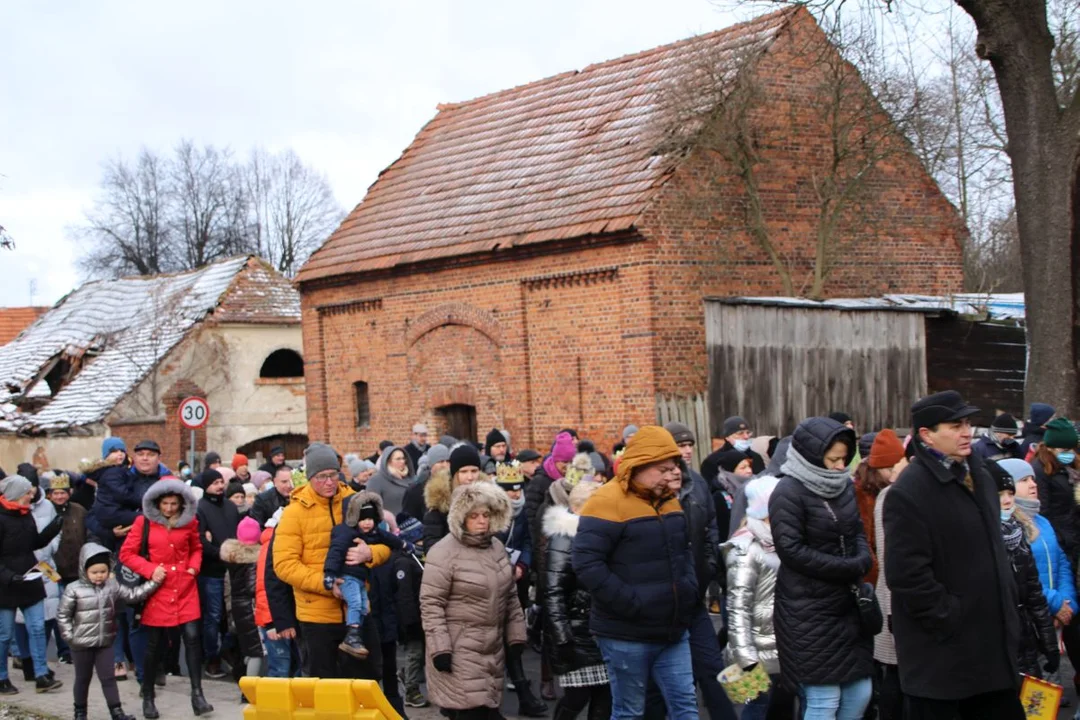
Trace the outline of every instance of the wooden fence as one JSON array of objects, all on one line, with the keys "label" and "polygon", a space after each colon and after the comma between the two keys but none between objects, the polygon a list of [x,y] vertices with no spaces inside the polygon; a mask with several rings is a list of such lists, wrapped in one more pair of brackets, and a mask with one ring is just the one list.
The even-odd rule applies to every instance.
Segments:
[{"label": "wooden fence", "polygon": [[672,421],[680,422],[687,425],[695,435],[694,463],[696,467],[700,467],[701,463],[711,452],[711,434],[708,404],[705,397],[701,394],[690,397],[668,397],[658,394],[656,398],[656,411],[658,422],[661,426]]}]

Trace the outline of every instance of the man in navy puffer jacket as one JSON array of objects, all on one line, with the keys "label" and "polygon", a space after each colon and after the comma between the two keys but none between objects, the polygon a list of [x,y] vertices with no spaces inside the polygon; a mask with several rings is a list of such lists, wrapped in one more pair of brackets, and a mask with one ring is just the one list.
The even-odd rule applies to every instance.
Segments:
[{"label": "man in navy puffer jacket", "polygon": [[679,449],[670,433],[659,426],[642,427],[627,444],[614,480],[599,489],[581,510],[579,528],[572,545],[572,565],[579,582],[593,597],[589,623],[605,661],[613,692],[612,718],[639,718],[644,715],[646,688],[651,678],[662,688],[672,719],[697,718],[688,630],[700,600],[684,513],[672,487],[679,479]]}]

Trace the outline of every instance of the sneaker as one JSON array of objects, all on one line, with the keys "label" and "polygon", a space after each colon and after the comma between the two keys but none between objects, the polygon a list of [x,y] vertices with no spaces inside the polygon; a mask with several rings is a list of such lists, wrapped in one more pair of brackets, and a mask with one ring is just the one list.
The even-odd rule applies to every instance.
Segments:
[{"label": "sneaker", "polygon": [[356,626],[350,626],[344,639],[339,646],[340,650],[358,659],[364,659],[368,657],[369,652],[362,642],[360,628]]},{"label": "sneaker", "polygon": [[61,664],[72,664],[72,660],[70,655],[62,655],[58,657],[58,662]]},{"label": "sneaker", "polygon": [[0,695],[11,695],[18,694],[19,690],[11,683],[9,679],[0,680]]},{"label": "sneaker", "polygon": [[407,707],[420,708],[428,707],[429,703],[420,691],[419,688],[411,688],[406,690],[404,702]]},{"label": "sneaker", "polygon": [[225,678],[227,674],[222,668],[220,660],[211,660],[206,664],[205,673],[207,678],[216,680]]},{"label": "sneaker", "polygon": [[37,693],[43,693],[52,691],[60,688],[63,684],[62,682],[48,675],[47,675],[36,678],[35,689]]},{"label": "sneaker", "polygon": [[115,664],[114,673],[116,681],[125,681],[128,679],[127,670],[125,663],[121,662]]}]

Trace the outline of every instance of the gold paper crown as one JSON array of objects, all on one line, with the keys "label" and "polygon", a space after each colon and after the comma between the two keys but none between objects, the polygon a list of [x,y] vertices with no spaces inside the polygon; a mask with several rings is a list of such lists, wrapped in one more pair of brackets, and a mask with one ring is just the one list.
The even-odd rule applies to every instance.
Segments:
[{"label": "gold paper crown", "polygon": [[64,473],[59,473],[52,477],[49,482],[49,490],[70,490],[70,478],[68,474]]},{"label": "gold paper crown", "polygon": [[522,484],[524,481],[523,474],[517,462],[510,464],[505,463],[497,465],[497,473],[496,482],[501,485],[504,484],[509,485]]}]

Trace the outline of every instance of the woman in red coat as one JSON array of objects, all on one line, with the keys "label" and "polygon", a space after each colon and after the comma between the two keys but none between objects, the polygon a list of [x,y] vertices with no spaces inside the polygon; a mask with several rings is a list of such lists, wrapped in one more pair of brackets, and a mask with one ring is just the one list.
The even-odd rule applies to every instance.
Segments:
[{"label": "woman in red coat", "polygon": [[[143,716],[151,719],[160,717],[155,705],[155,680],[159,666],[168,647],[168,629],[180,627],[183,636],[191,685],[192,708],[196,716],[211,712],[213,708],[204,697],[201,684],[202,653],[201,642],[201,614],[196,579],[202,563],[202,551],[196,514],[197,502],[189,487],[175,478],[167,477],[153,483],[143,496],[143,514],[137,517],[120,550],[120,562],[145,578],[159,580],[162,586],[146,601],[141,620],[147,631],[148,639],[143,678]],[[145,552],[141,543],[146,522],[149,526]]]}]

